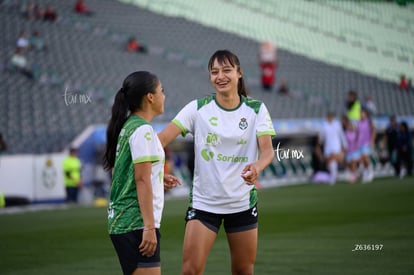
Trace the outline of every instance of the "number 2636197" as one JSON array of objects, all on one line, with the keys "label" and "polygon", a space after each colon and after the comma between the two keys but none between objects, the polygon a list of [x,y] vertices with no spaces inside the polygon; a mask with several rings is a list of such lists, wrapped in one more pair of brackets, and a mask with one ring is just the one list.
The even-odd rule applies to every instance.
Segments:
[{"label": "number 2636197", "polygon": [[383,244],[355,244],[353,249],[351,250],[354,251],[381,251],[383,248]]}]

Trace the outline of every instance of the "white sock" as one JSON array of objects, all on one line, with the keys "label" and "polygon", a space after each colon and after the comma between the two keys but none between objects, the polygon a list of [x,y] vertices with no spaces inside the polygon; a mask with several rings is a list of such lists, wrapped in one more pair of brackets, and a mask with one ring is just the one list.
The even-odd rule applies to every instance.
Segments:
[{"label": "white sock", "polygon": [[328,166],[329,171],[331,178],[331,183],[337,182],[336,181],[336,180],[338,172],[338,163],[335,161],[331,161]]}]

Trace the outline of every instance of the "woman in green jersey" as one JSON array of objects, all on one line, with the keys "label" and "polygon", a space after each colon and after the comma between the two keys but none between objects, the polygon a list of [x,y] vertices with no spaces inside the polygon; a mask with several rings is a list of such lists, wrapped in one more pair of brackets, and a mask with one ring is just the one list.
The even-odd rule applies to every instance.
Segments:
[{"label": "woman in green jersey", "polygon": [[[133,73],[126,77],[121,88],[117,93],[112,108],[112,115],[107,130],[107,146],[105,156],[105,165],[108,170],[112,170],[112,181],[108,214],[108,230],[120,262],[124,274],[160,274],[160,235],[159,231],[164,201],[164,176],[163,172],[165,157],[163,148],[150,123],[154,117],[164,112],[164,103],[165,97],[161,83],[157,77],[149,72],[140,71]],[[178,183],[178,179],[168,174],[168,187],[173,187]]]},{"label": "woman in green jersey", "polygon": [[258,221],[256,181],[262,170],[272,161],[274,154],[272,143],[272,138],[275,134],[271,118],[266,107],[262,102],[247,97],[239,60],[237,56],[228,50],[218,50],[210,59],[208,66],[211,83],[215,90],[215,94],[193,101],[186,105],[158,136],[164,147],[178,135],[190,133],[194,136],[194,146],[195,160],[194,177],[190,195],[190,203],[186,216],[186,227],[184,241],[182,274],[203,274],[208,255],[215,240],[220,227],[223,222],[230,248],[232,274],[253,274],[257,248]]}]

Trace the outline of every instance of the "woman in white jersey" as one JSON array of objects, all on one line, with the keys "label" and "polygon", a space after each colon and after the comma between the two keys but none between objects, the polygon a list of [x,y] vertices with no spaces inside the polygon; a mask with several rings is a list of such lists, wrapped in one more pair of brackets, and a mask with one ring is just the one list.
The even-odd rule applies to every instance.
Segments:
[{"label": "woman in white jersey", "polygon": [[[150,123],[153,118],[164,112],[164,103],[165,97],[161,83],[156,76],[148,72],[141,71],[133,73],[126,77],[121,88],[116,95],[112,109],[112,115],[107,130],[107,147],[105,155],[105,167],[113,172],[108,215],[108,229],[111,239],[116,251],[124,274],[160,274],[160,237],[159,230],[164,201],[163,172],[165,155],[163,148]],[[166,176],[171,187],[177,184],[177,179],[170,175]]]},{"label": "woman in white jersey", "polygon": [[319,134],[319,140],[320,144],[323,144],[323,154],[325,158],[327,168],[329,172],[330,179],[329,180],[329,184],[335,184],[338,176],[338,167],[339,163],[343,162],[344,158],[344,154],[346,150],[347,146],[345,135],[341,125],[335,117],[334,113],[328,112],[326,116],[326,120],[322,123],[322,127]]},{"label": "woman in white jersey", "polygon": [[319,136],[319,140],[322,145],[323,143],[324,152],[324,156],[327,164],[327,168],[330,174],[330,179],[328,183],[332,185],[336,183],[338,172],[338,164],[343,161],[344,153],[347,147],[346,139],[341,125],[332,112],[328,112],[325,121],[323,122],[321,130]]},{"label": "woman in white jersey", "polygon": [[195,163],[193,183],[191,187],[190,198],[190,203],[186,216],[186,227],[184,241],[182,274],[203,274],[204,267],[210,250],[215,240],[221,224],[223,222],[229,244],[232,262],[232,274],[253,274],[257,248],[258,230],[257,193],[255,184],[261,171],[272,161],[274,154],[272,143],[272,137],[275,133],[269,113],[265,105],[261,102],[247,97],[239,60],[237,56],[228,50],[218,50],[210,59],[208,66],[210,79],[216,93],[193,101],[186,105],[158,136],[164,147],[173,140],[177,135],[191,133],[194,137]]}]

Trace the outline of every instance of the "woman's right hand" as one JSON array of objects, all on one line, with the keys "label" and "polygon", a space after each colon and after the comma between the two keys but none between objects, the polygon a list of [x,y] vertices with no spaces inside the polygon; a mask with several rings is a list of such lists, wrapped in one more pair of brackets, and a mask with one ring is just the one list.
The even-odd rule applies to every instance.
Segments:
[{"label": "woman's right hand", "polygon": [[139,249],[140,253],[144,256],[150,257],[153,256],[157,248],[157,241],[156,230],[155,228],[147,229],[144,228],[142,237],[142,241],[140,245],[139,244]]}]

